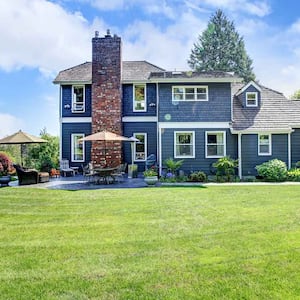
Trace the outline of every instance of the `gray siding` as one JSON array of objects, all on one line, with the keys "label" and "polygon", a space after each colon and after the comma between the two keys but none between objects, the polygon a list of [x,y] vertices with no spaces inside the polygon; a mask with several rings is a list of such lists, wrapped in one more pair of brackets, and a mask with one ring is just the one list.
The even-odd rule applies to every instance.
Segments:
[{"label": "gray siding", "polygon": [[[134,133],[147,133],[147,157],[151,154],[155,154],[157,157],[157,124],[154,122],[129,122],[127,123],[123,123],[123,135],[128,137],[133,136]],[[124,161],[128,163],[129,165],[131,162],[131,151],[130,144],[129,142],[125,142],[124,141],[123,146]],[[139,163],[134,162],[139,165],[138,166],[140,172],[144,170],[145,166],[145,162],[137,162]]]},{"label": "gray siding", "polygon": [[175,128],[171,129],[164,129],[162,135],[162,162],[168,158],[174,158],[174,131],[195,131],[195,158],[185,158],[181,169],[187,174],[193,171],[202,171],[209,175],[213,172],[212,164],[218,160],[217,158],[205,158],[205,131],[226,131],[226,155],[234,159],[238,158],[237,157],[237,136],[230,133],[230,130],[221,128],[217,129],[196,129],[198,128],[190,129]]},{"label": "gray siding", "polygon": [[[91,85],[85,85],[85,112],[83,113],[72,113],[72,85],[62,85],[62,113],[62,117],[91,117]],[[70,108],[65,108],[65,104],[70,106]]]},{"label": "gray siding", "polygon": [[180,101],[176,102],[176,106],[172,101],[172,86],[179,85],[198,85],[196,84],[159,84],[159,121],[166,121],[165,116],[170,114],[171,118],[169,121],[174,122],[227,122],[231,121],[231,87],[230,83],[201,83],[200,85],[208,85],[208,101],[186,101],[188,102]]},{"label": "gray siding", "polygon": [[266,156],[258,156],[258,134],[252,134],[250,135],[242,135],[242,170],[243,176],[253,176],[258,175],[256,171],[255,166],[275,158],[279,159],[283,161],[288,165],[288,134],[272,134],[272,155]]},{"label": "gray siding", "polygon": [[300,161],[300,129],[295,129],[295,130],[291,135],[291,145],[292,163],[292,167],[294,166],[296,162]]},{"label": "gray siding", "polygon": [[85,164],[91,161],[91,142],[85,142],[85,162],[83,163],[72,163],[71,160],[71,135],[74,133],[82,133],[86,135],[90,135],[91,133],[91,124],[89,123],[63,123],[62,126],[62,158],[68,159],[70,163],[71,166],[80,166],[81,164]]},{"label": "gray siding", "polygon": [[[156,85],[157,84],[148,84],[150,83],[146,84],[146,95],[147,111],[145,112],[133,112],[133,84],[125,84],[122,86],[123,92],[123,116],[156,116],[157,106]],[[150,105],[151,103],[156,105]]]}]

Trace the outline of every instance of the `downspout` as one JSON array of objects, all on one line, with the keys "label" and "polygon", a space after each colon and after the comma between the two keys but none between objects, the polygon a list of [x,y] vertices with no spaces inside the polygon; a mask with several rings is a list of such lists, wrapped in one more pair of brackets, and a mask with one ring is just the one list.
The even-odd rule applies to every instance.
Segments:
[{"label": "downspout", "polygon": [[159,89],[158,82],[156,82],[156,86],[157,102],[156,110],[157,118],[157,153],[159,168],[159,176],[161,176],[162,167],[161,150],[161,134],[159,118],[159,105],[160,107],[159,98]]},{"label": "downspout", "polygon": [[288,133],[288,169],[291,169],[291,133]]},{"label": "downspout", "polygon": [[62,114],[62,87],[60,84],[59,95],[59,132],[60,130],[59,136],[60,134],[59,141],[59,159],[61,162],[62,158],[62,133],[62,119],[63,121]]},{"label": "downspout", "polygon": [[238,174],[240,179],[242,179],[242,142],[241,137],[242,139],[242,134],[240,133],[238,133]]}]

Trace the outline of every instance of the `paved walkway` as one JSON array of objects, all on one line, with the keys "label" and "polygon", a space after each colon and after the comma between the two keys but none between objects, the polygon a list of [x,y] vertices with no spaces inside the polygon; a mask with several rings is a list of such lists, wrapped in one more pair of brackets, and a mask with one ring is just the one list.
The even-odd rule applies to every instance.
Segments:
[{"label": "paved walkway", "polygon": [[[142,174],[139,174],[138,178],[131,178],[133,179],[124,178],[124,181],[119,183],[117,182],[109,184],[97,184],[88,182],[88,180],[81,175],[71,176],[73,177],[67,177],[51,178],[49,182],[36,184],[19,186],[17,181],[10,182],[9,185],[14,187],[23,188],[43,188],[47,189],[68,190],[84,190],[107,189],[134,188],[143,188],[149,186],[144,182]],[[212,186],[255,186],[261,186],[270,185],[274,186],[279,185],[300,185],[300,182],[280,182],[276,183],[268,182],[242,182],[220,183],[195,183],[188,182],[184,183],[157,183],[156,186],[191,186],[203,186],[207,187]]]},{"label": "paved walkway", "polygon": [[141,175],[137,178],[127,179],[129,178],[124,178],[124,181],[117,183],[119,182],[108,184],[100,183],[102,184],[97,184],[90,182],[85,178],[81,175],[76,175],[71,177],[66,177],[50,178],[50,181],[45,183],[41,183],[29,185],[25,185],[19,186],[17,181],[10,182],[10,186],[21,188],[44,188],[48,189],[69,190],[83,190],[106,189],[130,188],[137,188],[148,187]]}]

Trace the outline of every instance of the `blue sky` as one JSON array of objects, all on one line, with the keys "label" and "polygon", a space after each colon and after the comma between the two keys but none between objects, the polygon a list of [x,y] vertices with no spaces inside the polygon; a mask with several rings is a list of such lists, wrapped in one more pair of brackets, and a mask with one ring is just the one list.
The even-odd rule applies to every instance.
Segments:
[{"label": "blue sky", "polygon": [[58,104],[58,86],[51,83],[60,70],[91,60],[91,39],[97,29],[102,37],[109,27],[111,32],[121,37],[123,42],[123,60],[147,60],[168,70],[188,70],[187,60],[191,49],[198,36],[206,27],[208,21],[217,8],[221,8],[229,19],[233,20],[238,31],[244,38],[247,52],[253,60],[254,71],[260,83],[281,92],[288,96],[300,87],[300,2],[293,0],[263,0],[257,1],[241,0],[74,0],[13,0],[9,1],[0,1],[0,85],[1,89],[0,100],[0,138],[21,129],[37,136],[44,127],[53,135],[59,135]]}]

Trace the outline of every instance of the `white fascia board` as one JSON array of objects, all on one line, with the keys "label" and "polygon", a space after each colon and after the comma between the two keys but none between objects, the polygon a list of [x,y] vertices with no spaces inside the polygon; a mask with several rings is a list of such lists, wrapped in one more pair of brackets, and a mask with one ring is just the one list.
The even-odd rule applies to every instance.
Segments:
[{"label": "white fascia board", "polygon": [[240,78],[161,78],[157,79],[150,79],[150,82],[157,83],[235,83],[242,82],[242,79]]},{"label": "white fascia board", "polygon": [[92,84],[92,81],[60,81],[62,82],[58,81],[53,81],[54,84],[67,85],[79,85]]},{"label": "white fascia board", "polygon": [[271,134],[286,134],[294,132],[294,130],[290,128],[285,128],[279,129],[281,128],[276,129],[266,128],[264,129],[255,129],[237,130],[231,129],[231,133],[234,134],[262,134],[266,133]]},{"label": "white fascia board", "polygon": [[90,123],[92,122],[92,118],[90,117],[64,117],[62,118],[61,119],[61,123]]},{"label": "white fascia board", "polygon": [[171,129],[175,128],[186,129],[198,128],[207,129],[222,129],[231,128],[230,122],[159,122],[159,128]]},{"label": "white fascia board", "polygon": [[122,79],[121,84],[140,84],[153,83],[153,82],[147,79],[145,81],[145,79],[143,80],[123,80]]},{"label": "white fascia board", "polygon": [[253,81],[250,81],[249,83],[244,86],[241,90],[236,93],[236,96],[238,96],[244,92],[249,86],[253,86],[260,92],[261,92],[261,88],[262,87],[258,86],[258,84]]},{"label": "white fascia board", "polygon": [[122,122],[157,122],[158,120],[159,119],[155,116],[156,117],[144,116],[127,116],[122,118]]}]

